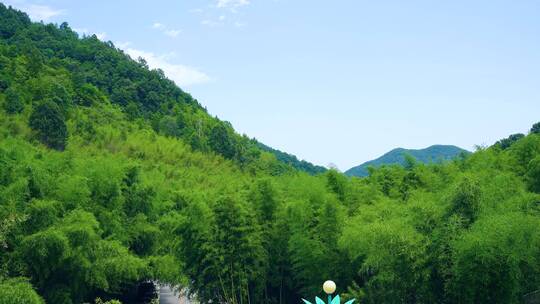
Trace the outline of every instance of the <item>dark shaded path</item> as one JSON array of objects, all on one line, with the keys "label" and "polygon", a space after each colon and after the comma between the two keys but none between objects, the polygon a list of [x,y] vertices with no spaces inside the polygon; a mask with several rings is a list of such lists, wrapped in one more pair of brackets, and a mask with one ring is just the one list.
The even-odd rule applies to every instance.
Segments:
[{"label": "dark shaded path", "polygon": [[158,285],[159,293],[159,303],[162,304],[195,304],[195,302],[190,301],[190,300],[183,296],[181,296],[173,291],[170,287],[171,286],[163,285]]}]

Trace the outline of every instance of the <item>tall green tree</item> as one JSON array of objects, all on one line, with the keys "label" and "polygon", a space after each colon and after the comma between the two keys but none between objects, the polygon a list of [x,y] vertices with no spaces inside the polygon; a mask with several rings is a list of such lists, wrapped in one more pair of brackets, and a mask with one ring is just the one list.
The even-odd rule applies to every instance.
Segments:
[{"label": "tall green tree", "polygon": [[250,215],[243,201],[231,196],[224,196],[218,200],[214,209],[216,222],[215,239],[215,247],[223,268],[217,275],[222,285],[224,298],[229,303],[257,302],[261,301],[263,297],[263,289],[266,283],[262,280],[265,274],[267,257],[263,248],[261,236],[258,224]]},{"label": "tall green tree", "polygon": [[540,235],[538,229],[533,228],[539,225],[538,219],[514,213],[497,215],[481,220],[471,228],[471,232],[458,239],[453,245],[455,254],[455,258],[452,269],[453,275],[450,285],[453,302],[466,303],[521,303],[523,295],[537,290],[540,278]]},{"label": "tall green tree", "polygon": [[23,279],[14,278],[16,279],[3,280],[5,281],[0,280],[0,304],[43,304],[45,303],[41,297],[37,293],[33,288],[32,285]]},{"label": "tall green tree", "polygon": [[332,192],[334,192],[340,201],[344,201],[346,197],[346,193],[347,179],[343,174],[341,174],[335,170],[328,170],[330,171],[326,172],[327,182],[328,186]]},{"label": "tall green tree", "polygon": [[68,133],[64,117],[57,104],[50,101],[45,101],[36,107],[32,113],[29,120],[29,125],[36,133],[38,139],[43,143],[49,147],[58,150],[64,150],[67,142]]},{"label": "tall green tree", "polygon": [[3,106],[5,111],[9,114],[16,114],[21,112],[24,108],[24,104],[18,91],[19,90],[13,89],[15,88],[10,88],[5,91],[5,99],[4,104]]},{"label": "tall green tree", "polygon": [[477,219],[479,212],[481,195],[481,191],[477,181],[470,177],[464,177],[455,187],[451,196],[450,203],[451,203],[450,210],[450,214],[456,214],[462,217],[466,226],[470,225]]},{"label": "tall green tree", "polygon": [[532,161],[530,161],[526,175],[529,186],[531,190],[537,193],[540,193],[540,156],[535,157]]},{"label": "tall green tree", "polygon": [[226,158],[232,159],[235,155],[236,151],[235,152],[235,147],[233,139],[230,135],[228,130],[224,124],[220,123],[211,129],[209,140],[209,144],[212,150],[219,154],[223,155]]},{"label": "tall green tree", "polygon": [[504,150],[505,149],[509,148],[511,146],[517,141],[522,138],[526,136],[525,135],[521,133],[516,133],[518,134],[513,134],[506,138],[500,140],[495,143],[495,146],[497,146]]},{"label": "tall green tree", "polygon": [[535,134],[540,134],[540,122],[535,123],[532,127],[531,126],[530,133]]}]

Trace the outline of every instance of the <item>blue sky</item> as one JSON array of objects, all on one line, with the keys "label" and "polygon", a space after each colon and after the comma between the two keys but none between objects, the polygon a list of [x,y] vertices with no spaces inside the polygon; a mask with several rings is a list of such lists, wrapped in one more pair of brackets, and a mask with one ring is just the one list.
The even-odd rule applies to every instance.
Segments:
[{"label": "blue sky", "polygon": [[395,1],[217,0],[135,1],[11,0],[6,3],[28,12],[34,20],[59,23],[65,20],[80,33],[95,33],[102,39],[111,41],[134,57],[144,56],[151,66],[163,68],[166,75],[199,100],[214,115],[231,122],[237,130],[274,147],[321,165],[335,163],[342,171],[397,147],[420,148],[435,144],[453,144],[472,150],[475,145],[488,145],[512,133],[527,131],[533,123],[540,120],[540,1]]}]

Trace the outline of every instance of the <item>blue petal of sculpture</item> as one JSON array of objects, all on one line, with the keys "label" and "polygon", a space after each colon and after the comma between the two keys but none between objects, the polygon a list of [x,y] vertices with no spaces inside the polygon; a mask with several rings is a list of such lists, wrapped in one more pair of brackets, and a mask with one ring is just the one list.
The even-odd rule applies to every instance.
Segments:
[{"label": "blue petal of sculpture", "polygon": [[[340,304],[340,296],[336,295],[333,299],[332,296],[336,289],[336,284],[332,281],[329,280],[323,283],[323,289],[328,296],[328,302],[327,304]],[[325,304],[323,300],[316,296],[315,300],[316,300],[315,304]],[[354,299],[348,301],[344,304],[351,304],[356,300]],[[304,299],[302,299],[304,303],[305,304],[314,304]]]}]

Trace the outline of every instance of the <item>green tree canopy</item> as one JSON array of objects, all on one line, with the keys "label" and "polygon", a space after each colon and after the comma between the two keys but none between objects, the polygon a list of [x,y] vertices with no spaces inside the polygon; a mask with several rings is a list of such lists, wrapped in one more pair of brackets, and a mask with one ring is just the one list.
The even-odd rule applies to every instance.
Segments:
[{"label": "green tree canopy", "polygon": [[67,137],[67,128],[65,123],[65,119],[58,106],[58,105],[50,101],[46,101],[37,106],[30,116],[29,123],[30,127],[35,131],[38,139],[43,143],[49,147],[58,150],[64,150],[66,145]]},{"label": "green tree canopy", "polygon": [[20,113],[24,108],[24,104],[18,91],[14,88],[10,88],[5,91],[5,93],[4,110],[9,114],[13,114]]},{"label": "green tree canopy", "polygon": [[43,300],[32,287],[32,285],[23,279],[19,279],[15,278],[16,279],[3,280],[5,281],[0,280],[0,304],[42,304],[46,303]]}]

